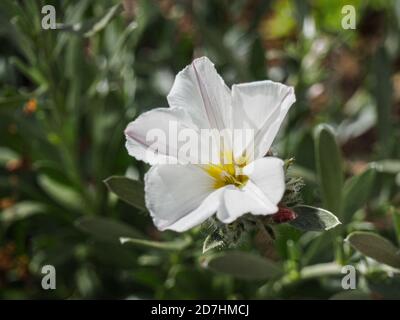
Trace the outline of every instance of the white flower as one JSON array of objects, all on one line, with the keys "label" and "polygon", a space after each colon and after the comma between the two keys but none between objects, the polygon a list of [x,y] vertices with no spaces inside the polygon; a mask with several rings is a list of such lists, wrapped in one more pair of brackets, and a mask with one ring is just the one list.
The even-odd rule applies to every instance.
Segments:
[{"label": "white flower", "polygon": [[[206,56],[195,60],[178,74],[167,98],[170,108],[158,108],[145,113],[129,124],[125,131],[127,149],[130,155],[153,165],[145,176],[145,195],[146,205],[158,229],[163,230],[168,229],[182,232],[200,224],[215,213],[218,219],[224,223],[230,223],[247,212],[256,215],[269,215],[277,212],[279,203],[285,191],[285,182],[283,160],[273,157],[263,157],[269,149],[289,108],[295,101],[294,88],[270,81],[262,81],[233,85],[231,91],[216,71],[212,62]],[[229,154],[233,162],[226,164],[224,162],[205,164],[164,164],[166,159],[176,158],[176,146],[167,145],[163,148],[152,149],[147,137],[150,131],[155,128],[163,130],[168,136],[171,123],[175,123],[177,132],[190,128],[197,132],[201,129],[216,129],[220,131],[226,129],[253,129],[255,134],[252,149],[244,148],[239,149],[235,143],[231,141],[231,151],[225,146],[223,150],[219,150],[220,154]]]}]

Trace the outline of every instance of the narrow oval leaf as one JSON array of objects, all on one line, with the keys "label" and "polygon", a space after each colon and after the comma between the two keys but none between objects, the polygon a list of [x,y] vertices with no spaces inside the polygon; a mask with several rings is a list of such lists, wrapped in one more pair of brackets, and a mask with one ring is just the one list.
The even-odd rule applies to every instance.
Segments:
[{"label": "narrow oval leaf", "polygon": [[353,247],[365,255],[378,261],[379,262],[386,264],[395,268],[400,268],[400,258],[399,249],[393,245],[390,241],[374,233],[361,231],[357,231],[350,234],[345,240],[349,242]]},{"label": "narrow oval leaf", "polygon": [[328,125],[322,124],[315,129],[315,141],[316,163],[322,195],[324,207],[340,218],[341,214],[342,196],[343,180],[342,159],[341,154],[332,129]]},{"label": "narrow oval leaf", "polygon": [[17,203],[10,207],[0,212],[0,222],[2,222],[6,225],[18,220],[24,219],[35,214],[43,213],[46,209],[44,205],[40,203],[36,202],[28,201],[24,201]]},{"label": "narrow oval leaf", "polygon": [[301,177],[306,181],[312,183],[316,183],[317,179],[317,178],[313,171],[299,165],[293,164],[292,164],[288,172],[291,176],[296,177]]},{"label": "narrow oval leaf", "polygon": [[397,209],[391,206],[389,209],[390,214],[392,215],[393,223],[397,238],[398,244],[400,244],[400,210]]},{"label": "narrow oval leaf", "polygon": [[369,293],[359,290],[348,290],[344,291],[341,291],[330,297],[330,300],[371,300],[371,296]]},{"label": "narrow oval leaf", "polygon": [[373,163],[374,168],[378,171],[380,172],[392,174],[396,174],[400,173],[400,160],[390,159],[384,159],[386,160],[381,160]]},{"label": "narrow oval leaf", "polygon": [[[11,97],[0,97],[0,112],[6,112],[14,110],[24,104],[28,99],[27,97],[23,96],[13,96]],[[0,150],[3,149],[2,147]],[[1,150],[0,153],[1,155]]]},{"label": "narrow oval leaf", "polygon": [[342,266],[334,262],[331,262],[327,263],[321,263],[303,267],[300,273],[301,280],[302,279],[312,279],[330,276],[340,275],[341,274]]},{"label": "narrow oval leaf", "polygon": [[122,12],[123,8],[122,4],[117,4],[108,9],[105,14],[100,17],[86,21],[74,24],[57,24],[57,29],[63,31],[72,32],[85,37],[90,37],[94,35],[104,29],[111,20]]},{"label": "narrow oval leaf", "polygon": [[228,251],[223,253],[215,255],[205,261],[205,266],[215,271],[231,275],[238,278],[253,280],[261,280],[273,278],[279,276],[282,272],[282,271],[278,264],[272,261],[250,253],[238,251]]},{"label": "narrow oval leaf", "polygon": [[132,269],[133,266],[137,265],[138,259],[137,253],[130,250],[119,245],[115,245],[114,243],[104,242],[97,242],[90,244],[90,250],[94,253],[92,254],[96,257],[96,261],[98,261],[102,264],[112,267]]},{"label": "narrow oval leaf", "polygon": [[[8,148],[2,147],[0,147],[0,165],[3,166],[4,166],[11,161],[16,161],[20,158],[18,154],[13,150]],[[0,100],[0,106],[1,104],[1,98]]]},{"label": "narrow oval leaf", "polygon": [[129,204],[137,208],[146,211],[144,196],[144,187],[142,182],[135,180],[133,180],[123,176],[113,176],[108,178],[103,182],[106,184],[110,191],[117,195],[120,199]]},{"label": "narrow oval leaf", "polygon": [[116,16],[122,12],[123,8],[122,4],[117,4],[115,5],[109,9],[107,11],[102,17],[95,21],[93,23],[91,26],[87,26],[87,28],[85,31],[84,36],[86,37],[90,37],[97,33],[106,27],[109,22]]},{"label": "narrow oval leaf", "polygon": [[46,175],[43,174],[38,176],[38,183],[46,193],[58,203],[67,208],[79,211],[83,210],[83,201],[81,195],[72,188],[53,179]]},{"label": "narrow oval leaf", "polygon": [[344,198],[343,221],[345,224],[351,221],[353,216],[355,212],[365,204],[371,192],[374,183],[376,172],[375,168],[369,168],[359,175],[353,177],[347,181],[344,187]]},{"label": "narrow oval leaf", "polygon": [[140,232],[129,226],[124,223],[111,219],[106,218],[94,217],[84,217],[79,219],[75,222],[76,226],[81,230],[91,235],[97,239],[103,241],[118,244],[120,237],[131,237],[140,238],[141,236]]},{"label": "narrow oval leaf", "polygon": [[139,246],[156,249],[165,250],[182,250],[191,244],[191,239],[188,237],[169,242],[160,242],[141,239],[132,238],[126,237],[122,237],[119,239],[121,244],[125,244],[127,243]]},{"label": "narrow oval leaf", "polygon": [[400,277],[398,274],[394,274],[394,275],[390,277],[382,275],[369,275],[366,277],[368,289],[374,293],[374,294],[382,299],[393,300],[400,300]]},{"label": "narrow oval leaf", "polygon": [[335,227],[341,223],[335,215],[328,211],[323,209],[304,205],[300,205],[293,208],[294,212],[297,214],[297,218],[289,222],[292,226],[301,230],[308,231],[323,231],[331,229]]},{"label": "narrow oval leaf", "polygon": [[392,153],[395,141],[395,135],[393,134],[392,117],[391,115],[393,90],[391,76],[392,76],[391,65],[391,59],[386,49],[382,45],[376,52],[372,60],[371,68],[371,74],[375,83],[373,92],[376,103],[376,108],[375,108],[377,116],[376,128],[378,141],[377,142],[377,150],[379,153],[381,158]]}]

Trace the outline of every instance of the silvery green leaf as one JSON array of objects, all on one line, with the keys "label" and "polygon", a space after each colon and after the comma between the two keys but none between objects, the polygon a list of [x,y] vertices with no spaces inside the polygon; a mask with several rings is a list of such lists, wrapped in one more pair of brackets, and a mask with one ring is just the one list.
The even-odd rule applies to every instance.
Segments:
[{"label": "silvery green leaf", "polygon": [[372,291],[377,296],[381,298],[381,299],[396,300],[400,299],[400,277],[397,273],[390,277],[384,274],[371,274],[366,277],[368,289]]},{"label": "silvery green leaf", "polygon": [[66,208],[69,208],[75,210],[82,210],[84,205],[84,201],[81,196],[76,190],[71,187],[61,183],[55,180],[47,175],[41,174],[38,178],[38,182],[42,189],[52,198],[58,203],[62,205]]},{"label": "silvery green leaf", "polygon": [[368,198],[373,187],[376,173],[375,169],[371,167],[366,170],[362,173],[349,179],[346,183],[344,187],[344,208],[343,213],[344,223],[350,222],[354,213],[361,207],[365,204]]},{"label": "silvery green leaf", "polygon": [[323,206],[339,217],[341,216],[342,208],[343,171],[342,166],[342,159],[339,147],[332,129],[328,125],[322,124],[315,129],[315,143],[316,163],[322,195]]},{"label": "silvery green leaf", "polygon": [[135,180],[133,180],[123,176],[114,176],[107,178],[104,182],[107,186],[111,192],[115,193],[120,199],[133,206],[137,208],[142,210],[146,210],[144,196],[144,186],[142,182]]},{"label": "silvery green leaf", "polygon": [[400,173],[400,160],[392,159],[384,159],[386,160],[382,160],[375,162],[372,163],[372,166],[379,172],[387,173],[392,174],[396,174]]},{"label": "silvery green leaf", "polygon": [[57,24],[57,29],[63,31],[72,32],[81,35],[85,37],[90,37],[94,35],[106,27],[109,22],[117,15],[122,12],[123,8],[121,4],[117,4],[108,9],[104,15],[98,18],[93,19],[88,21],[81,22],[69,25],[67,24]]},{"label": "silvery green leaf", "polygon": [[134,237],[136,238],[141,237],[141,233],[133,228],[121,222],[112,219],[100,217],[84,217],[77,220],[75,224],[78,228],[87,233],[91,235],[97,239],[103,241],[118,244],[120,237]]},{"label": "silvery green leaf", "polygon": [[[14,150],[4,147],[0,147],[0,165],[2,166],[6,164],[8,163],[6,162],[17,160],[19,159],[19,155]],[[1,106],[2,99],[0,99],[0,104]]]},{"label": "silvery green leaf", "polygon": [[121,244],[131,244],[144,247],[163,250],[182,250],[186,248],[187,246],[191,244],[191,238],[187,237],[182,238],[174,241],[164,242],[153,241],[142,239],[133,238],[127,237],[120,237],[120,240],[119,238]]},{"label": "silvery green leaf", "polygon": [[293,208],[293,211],[297,214],[297,218],[289,222],[292,226],[298,229],[306,231],[323,231],[331,229],[335,227],[341,223],[336,216],[327,210],[310,206],[300,205]]},{"label": "silvery green leaf", "polygon": [[372,232],[357,231],[350,234],[345,240],[349,242],[353,247],[365,255],[377,261],[388,265],[395,268],[400,268],[400,256],[399,249],[393,245],[390,241]]},{"label": "silvery green leaf", "polygon": [[330,297],[330,300],[371,300],[370,294],[366,292],[359,290],[348,290],[344,291],[341,291]]},{"label": "silvery green leaf", "polygon": [[395,208],[396,207],[391,206],[389,209],[390,214],[391,213],[394,226],[394,227],[396,234],[398,243],[400,244],[400,210]]},{"label": "silvery green leaf", "polygon": [[212,270],[230,275],[238,278],[252,280],[263,280],[273,278],[279,276],[282,272],[282,270],[278,264],[272,261],[256,255],[247,252],[235,251],[227,251],[208,258],[205,262],[206,267]]},{"label": "silvery green leaf", "polygon": [[5,209],[0,212],[0,222],[4,222],[5,224],[9,224],[15,221],[26,218],[32,215],[44,212],[45,208],[43,204],[35,202],[29,201],[23,201],[18,203],[17,203],[10,207]]}]

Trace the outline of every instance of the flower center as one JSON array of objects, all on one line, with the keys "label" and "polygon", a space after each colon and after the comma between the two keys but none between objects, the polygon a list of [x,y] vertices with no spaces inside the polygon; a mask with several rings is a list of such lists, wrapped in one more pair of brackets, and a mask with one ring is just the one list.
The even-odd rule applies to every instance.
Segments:
[{"label": "flower center", "polygon": [[209,164],[204,167],[206,171],[215,181],[212,188],[217,189],[223,187],[230,184],[240,188],[244,187],[247,182],[249,178],[241,172],[243,168],[247,163],[246,158],[237,159],[236,162],[233,160],[233,156],[229,156],[224,158],[229,163],[225,164]]}]

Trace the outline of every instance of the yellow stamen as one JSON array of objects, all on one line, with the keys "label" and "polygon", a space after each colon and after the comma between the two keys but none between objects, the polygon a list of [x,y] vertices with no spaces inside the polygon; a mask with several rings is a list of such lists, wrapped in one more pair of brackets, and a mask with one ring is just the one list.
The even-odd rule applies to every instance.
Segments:
[{"label": "yellow stamen", "polygon": [[241,157],[235,161],[233,155],[232,151],[226,151],[221,154],[222,164],[210,164],[203,167],[206,172],[215,180],[213,188],[217,189],[230,184],[234,185],[238,187],[242,187],[248,182],[248,177],[242,174],[242,169],[246,164],[246,157]]}]

